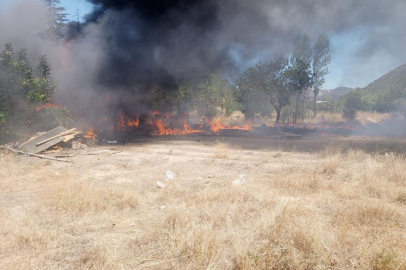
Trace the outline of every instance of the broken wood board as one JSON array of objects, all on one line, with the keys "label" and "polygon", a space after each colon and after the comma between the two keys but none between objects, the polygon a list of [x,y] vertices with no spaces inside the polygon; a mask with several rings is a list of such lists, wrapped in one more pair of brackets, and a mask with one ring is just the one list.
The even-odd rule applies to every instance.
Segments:
[{"label": "broken wood board", "polygon": [[75,131],[77,129],[75,128],[72,129],[67,131],[56,135],[45,140],[38,143],[36,143],[36,145],[37,147],[41,145],[58,137],[64,137],[62,136],[67,135]]},{"label": "broken wood board", "polygon": [[82,132],[74,132],[76,133],[71,133],[73,134],[63,136],[63,142],[68,142],[73,139],[79,134]]},{"label": "broken wood board", "polygon": [[53,137],[66,131],[66,129],[62,126],[60,126],[56,128],[43,134],[36,138],[25,143],[20,146],[21,149],[27,152],[35,154],[43,151],[63,141],[63,137],[58,137],[38,146],[36,146],[36,144],[43,141]]}]

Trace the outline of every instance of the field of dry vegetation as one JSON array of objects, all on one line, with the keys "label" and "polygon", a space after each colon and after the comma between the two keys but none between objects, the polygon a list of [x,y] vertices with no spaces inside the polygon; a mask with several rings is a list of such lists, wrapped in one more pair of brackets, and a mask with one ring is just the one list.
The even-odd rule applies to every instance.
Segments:
[{"label": "field of dry vegetation", "polygon": [[[258,148],[240,138],[231,142],[185,137],[174,139],[146,139],[134,145],[89,148],[73,159],[74,163],[61,163],[0,152],[0,269],[398,269],[406,269],[406,158],[402,154],[366,152],[354,149],[345,149],[337,144],[324,143],[316,152],[303,151],[265,140],[257,140]],[[155,182],[162,179],[166,170],[174,171],[176,178],[161,189],[155,187]],[[246,183],[236,187],[231,183],[241,173],[246,174]]]}]

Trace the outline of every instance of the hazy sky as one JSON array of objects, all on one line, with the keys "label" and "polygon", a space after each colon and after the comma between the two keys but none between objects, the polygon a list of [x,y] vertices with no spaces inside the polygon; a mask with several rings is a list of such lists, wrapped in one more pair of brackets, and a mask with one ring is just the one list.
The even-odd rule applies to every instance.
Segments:
[{"label": "hazy sky", "polygon": [[[358,87],[363,87],[384,74],[400,65],[406,63],[406,55],[405,32],[398,31],[399,40],[394,39],[391,44],[395,43],[397,50],[389,49],[384,45],[388,43],[384,36],[391,32],[390,38],[393,38],[393,33],[394,29],[389,29],[391,25],[385,21],[387,28],[383,27],[378,29],[378,27],[370,28],[362,28],[361,26],[355,25],[348,30],[335,34],[327,33],[330,35],[332,48],[332,61],[329,67],[330,73],[327,78],[324,88],[331,89],[339,86]],[[92,10],[92,4],[84,0],[61,0],[61,5],[67,8],[68,13],[71,14],[71,19],[75,18],[76,9],[79,8],[81,17]],[[365,40],[371,39],[371,35],[378,36],[383,36],[382,40],[372,40],[376,43],[372,52],[365,47]],[[20,0],[0,0],[0,11],[6,11],[8,6],[13,3]],[[258,59],[253,59],[250,64],[254,63]],[[388,5],[391,5],[391,1],[387,1]]]}]

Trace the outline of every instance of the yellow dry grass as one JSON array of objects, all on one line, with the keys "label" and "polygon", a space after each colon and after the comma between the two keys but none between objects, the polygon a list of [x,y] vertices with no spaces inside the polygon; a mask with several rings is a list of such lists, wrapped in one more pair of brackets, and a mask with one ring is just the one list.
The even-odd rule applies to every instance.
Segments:
[{"label": "yellow dry grass", "polygon": [[[406,159],[400,155],[378,155],[332,147],[313,153],[275,150],[235,148],[225,143],[207,143],[171,141],[138,146],[118,147],[120,154],[76,157],[74,164],[54,163],[0,152],[0,202],[2,206],[0,214],[0,269],[399,269],[406,269]],[[174,182],[166,182],[165,189],[155,189],[154,184],[168,168],[176,174]],[[247,182],[240,186],[230,184],[240,173],[246,174]]]},{"label": "yellow dry grass", "polygon": [[[358,111],[355,121],[363,125],[367,125],[373,123],[380,123],[389,120],[393,117],[391,114],[387,113],[370,112],[366,112]],[[318,112],[317,116],[313,118],[309,118],[304,121],[308,124],[341,124],[345,122],[341,114],[337,113],[323,112]]]}]

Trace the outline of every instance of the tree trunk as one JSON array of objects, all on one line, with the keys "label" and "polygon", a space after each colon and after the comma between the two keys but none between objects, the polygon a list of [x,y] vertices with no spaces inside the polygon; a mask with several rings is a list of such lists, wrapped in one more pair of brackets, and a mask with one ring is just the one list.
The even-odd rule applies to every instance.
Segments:
[{"label": "tree trunk", "polygon": [[295,110],[293,116],[293,123],[296,124],[299,112],[299,106],[300,98],[300,94],[299,91],[296,95],[296,103]]},{"label": "tree trunk", "polygon": [[276,123],[279,123],[281,114],[281,108],[277,109],[276,110],[277,115],[276,118]]},{"label": "tree trunk", "polygon": [[306,108],[306,98],[303,98],[303,105],[301,117],[303,122],[305,120]]},{"label": "tree trunk", "polygon": [[316,117],[317,113],[317,98],[319,93],[319,89],[317,88],[315,88],[314,91],[314,102],[313,106],[314,104],[313,111],[313,116]]}]

